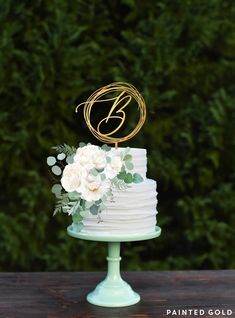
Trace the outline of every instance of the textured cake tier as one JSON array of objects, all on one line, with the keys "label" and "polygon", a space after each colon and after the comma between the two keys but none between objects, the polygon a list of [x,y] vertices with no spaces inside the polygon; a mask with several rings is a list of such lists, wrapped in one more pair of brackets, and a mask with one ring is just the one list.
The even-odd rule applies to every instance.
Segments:
[{"label": "textured cake tier", "polygon": [[89,213],[84,217],[83,222],[84,228],[83,226],[82,232],[96,235],[103,235],[107,234],[110,235],[139,234],[152,232],[155,230],[157,210],[156,212],[157,198],[156,181],[150,179],[146,179],[141,183],[135,184],[124,190],[113,190],[114,198],[114,202],[108,202],[106,205],[106,209],[100,214],[101,218],[101,222],[99,222],[96,215]]}]

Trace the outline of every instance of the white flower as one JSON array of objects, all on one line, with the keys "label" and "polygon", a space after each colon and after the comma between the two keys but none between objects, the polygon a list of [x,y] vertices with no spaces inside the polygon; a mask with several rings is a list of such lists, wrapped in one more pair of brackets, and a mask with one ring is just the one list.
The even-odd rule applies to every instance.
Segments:
[{"label": "white flower", "polygon": [[122,165],[123,164],[120,156],[119,154],[111,151],[109,153],[110,163],[108,163],[106,167],[104,172],[107,178],[111,179],[117,176],[120,171],[121,171]]},{"label": "white flower", "polygon": [[81,195],[81,199],[82,198],[87,201],[96,201],[102,198],[104,194],[106,194],[109,189],[109,183],[105,180],[101,181],[99,177],[89,176],[86,181],[88,181],[83,184]]},{"label": "white flower", "polygon": [[82,172],[83,169],[80,164],[76,163],[74,163],[66,165],[63,171],[62,177],[61,179],[61,183],[63,187],[67,192],[71,192],[75,191],[80,192],[82,184],[83,170]]},{"label": "white flower", "polygon": [[104,169],[106,165],[106,152],[99,147],[94,145],[89,144],[85,146],[77,149],[76,153],[74,157],[74,162],[77,162],[88,170],[90,170],[94,168],[100,170],[100,169]]}]

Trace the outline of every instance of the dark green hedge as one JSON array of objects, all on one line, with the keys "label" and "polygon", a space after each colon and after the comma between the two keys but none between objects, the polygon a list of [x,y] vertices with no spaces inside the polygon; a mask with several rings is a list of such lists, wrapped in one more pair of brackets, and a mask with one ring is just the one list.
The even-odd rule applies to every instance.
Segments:
[{"label": "dark green hedge", "polygon": [[66,215],[52,216],[54,199],[50,192],[51,182],[46,163],[46,158],[54,145],[66,142],[76,146],[81,141],[96,142],[86,127],[83,120],[74,113],[75,103],[84,101],[95,89],[114,81],[126,81],[134,84],[144,96],[148,107],[148,117],[143,129],[128,145],[148,148],[149,157],[149,177],[158,180],[159,200],[158,222],[164,228],[161,238],[144,242],[123,244],[124,259],[123,268],[140,269],[234,268],[235,264],[234,234],[235,220],[235,47],[235,5],[234,1],[218,0],[199,1],[164,0],[86,1],[82,0],[28,1],[1,0],[0,5],[0,99],[1,103],[0,122],[0,162],[1,194],[0,217],[0,270],[8,271],[27,270],[87,270],[104,268],[105,244],[80,241],[68,237],[65,230],[70,221]]}]

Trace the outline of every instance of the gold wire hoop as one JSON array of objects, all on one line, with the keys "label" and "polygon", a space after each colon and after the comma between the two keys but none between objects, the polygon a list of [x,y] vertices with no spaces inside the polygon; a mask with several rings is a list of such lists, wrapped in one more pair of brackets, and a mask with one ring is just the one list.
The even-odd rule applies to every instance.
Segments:
[{"label": "gold wire hoop", "polygon": [[[87,100],[87,101],[80,104],[76,107],[75,112],[77,112],[79,107],[84,104],[83,114],[84,112],[84,118],[88,127],[94,136],[101,141],[105,143],[114,143],[117,148],[118,143],[126,141],[130,139],[137,134],[142,127],[145,121],[146,117],[146,106],[145,102],[143,98],[136,88],[132,85],[127,83],[119,82],[115,82],[100,88],[95,91]],[[123,125],[125,121],[126,117],[125,113],[124,108],[128,106],[133,97],[137,103],[140,115],[139,120],[135,128],[127,135],[123,137],[112,137],[112,135],[118,131]],[[90,118],[93,105],[98,102],[106,102],[108,101],[114,101],[112,106],[107,116],[101,120],[98,124],[96,129],[92,126]],[[115,118],[121,120],[120,124],[112,131],[108,133],[104,134],[100,131],[100,127],[103,122],[107,123],[110,118]],[[101,98],[110,93],[114,93],[117,92],[121,93],[117,96],[112,98],[103,99]],[[124,105],[120,106],[119,104],[125,101]]]}]

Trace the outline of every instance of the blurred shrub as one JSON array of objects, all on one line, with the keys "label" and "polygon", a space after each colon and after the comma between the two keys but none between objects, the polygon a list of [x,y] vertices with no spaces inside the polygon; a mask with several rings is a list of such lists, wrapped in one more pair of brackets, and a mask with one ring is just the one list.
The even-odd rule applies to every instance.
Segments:
[{"label": "blurred shrub", "polygon": [[148,118],[142,131],[131,141],[129,145],[148,148],[149,157],[149,177],[158,180],[159,200],[158,222],[163,228],[162,236],[155,240],[124,244],[123,249],[124,258],[123,269],[142,269],[231,268],[235,266],[234,238],[235,210],[234,168],[235,164],[235,4],[224,0],[194,1],[142,0],[104,1],[64,1],[21,1],[5,0],[1,2],[0,19],[1,30],[0,45],[0,98],[1,102],[0,123],[1,146],[0,151],[1,196],[0,215],[0,270],[8,271],[27,270],[95,270],[104,268],[105,244],[80,241],[67,236],[66,227],[71,221],[65,214],[52,218],[54,199],[50,192],[51,183],[46,162],[52,146],[65,142],[76,146],[81,141],[96,142],[86,127],[84,121],[74,113],[75,103],[83,101],[96,89],[113,81],[126,81],[134,84],[143,95],[148,106]]}]

